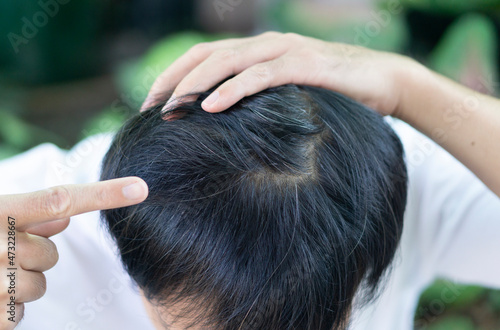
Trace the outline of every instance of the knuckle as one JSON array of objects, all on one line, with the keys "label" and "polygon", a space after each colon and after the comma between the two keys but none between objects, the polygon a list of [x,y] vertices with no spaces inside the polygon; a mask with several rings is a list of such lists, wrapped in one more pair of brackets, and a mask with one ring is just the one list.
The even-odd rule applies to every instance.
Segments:
[{"label": "knuckle", "polygon": [[255,65],[251,70],[252,74],[258,78],[259,79],[264,81],[268,81],[271,77],[272,73],[270,66],[266,64],[262,64],[258,65]]},{"label": "knuckle", "polygon": [[290,32],[288,32],[282,35],[282,36],[289,41],[293,42],[297,42],[301,40],[302,38],[302,36],[296,33]]},{"label": "knuckle", "polygon": [[309,60],[315,58],[317,54],[316,51],[310,48],[306,47],[302,47],[296,51],[296,55],[301,58],[307,59]]},{"label": "knuckle", "polygon": [[93,191],[93,197],[92,195],[93,200],[99,202],[103,202],[109,200],[113,197],[111,196],[108,190],[102,187],[100,187],[100,188]]},{"label": "knuckle", "polygon": [[189,50],[189,52],[195,54],[203,53],[209,50],[210,44],[211,43],[206,42],[202,42],[192,46]]},{"label": "knuckle", "polygon": [[57,218],[61,218],[68,214],[70,210],[71,204],[71,198],[68,189],[62,186],[54,187],[49,189],[46,197],[44,203],[45,208],[48,215]]},{"label": "knuckle", "polygon": [[190,59],[195,61],[199,60],[203,58],[211,51],[212,47],[210,43],[208,42],[203,42],[195,45],[190,48],[186,53],[186,54]]},{"label": "knuckle", "polygon": [[237,56],[237,50],[233,48],[228,48],[224,49],[221,49],[214,52],[214,56],[218,59],[225,62],[233,59]]}]

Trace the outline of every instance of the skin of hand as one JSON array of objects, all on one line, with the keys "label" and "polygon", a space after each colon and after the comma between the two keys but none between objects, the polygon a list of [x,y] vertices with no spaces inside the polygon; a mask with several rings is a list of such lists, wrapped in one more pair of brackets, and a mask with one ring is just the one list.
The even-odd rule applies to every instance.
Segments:
[{"label": "skin of hand", "polygon": [[46,290],[46,281],[43,272],[51,268],[57,263],[58,253],[55,244],[48,238],[64,230],[69,224],[69,217],[86,212],[127,206],[139,203],[146,199],[148,192],[148,188],[145,182],[136,176],[88,184],[66,185],[29,193],[13,195],[0,195],[0,244],[1,248],[0,265],[4,272],[3,276],[4,280],[0,281],[0,309],[2,317],[0,319],[0,329],[14,329],[24,315],[24,303],[33,301],[42,297]]},{"label": "skin of hand", "polygon": [[228,77],[235,76],[221,85],[203,101],[202,108],[209,112],[220,112],[235,104],[240,99],[268,88],[290,83],[321,87],[339,92],[365,104],[383,115],[391,115],[405,121],[427,135],[442,146],[476,174],[494,193],[500,196],[500,148],[496,145],[500,138],[500,101],[473,91],[449,80],[429,70],[412,59],[400,55],[372,50],[362,47],[323,41],[291,33],[267,32],[253,37],[223,40],[196,45],[179,58],[158,77],[143,105],[142,110],[154,105],[157,96],[173,90],[172,98],[166,104],[165,109],[172,108],[180,102],[190,101],[194,96],[184,97],[186,95],[206,91]]},{"label": "skin of hand", "polygon": [[401,67],[407,66],[411,60],[399,55],[374,51],[361,47],[323,41],[291,33],[267,32],[258,36],[238,39],[230,39],[197,44],[179,58],[157,78],[142,108],[144,110],[154,104],[155,96],[173,90],[172,99],[167,103],[167,107],[173,107],[184,95],[193,94],[207,90],[226,78],[235,75],[223,84],[206,99],[202,105],[207,112],[220,112],[231,106],[244,97],[251,95],[268,88],[290,83],[322,87],[340,92],[368,105],[384,114],[392,114],[395,110],[398,100],[394,96],[399,94],[398,75]]}]

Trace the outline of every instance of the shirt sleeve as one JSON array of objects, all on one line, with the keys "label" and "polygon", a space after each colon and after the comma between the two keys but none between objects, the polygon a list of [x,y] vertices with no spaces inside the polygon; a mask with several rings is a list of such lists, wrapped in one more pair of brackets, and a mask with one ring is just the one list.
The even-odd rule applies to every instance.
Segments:
[{"label": "shirt sleeve", "polygon": [[413,134],[406,134],[404,140],[411,187],[415,193],[412,209],[420,232],[418,234],[419,240],[414,248],[421,249],[422,265],[435,277],[443,277],[460,282],[500,288],[500,198],[490,191],[474,174],[442,148],[426,137],[406,126],[403,130],[413,130]]}]

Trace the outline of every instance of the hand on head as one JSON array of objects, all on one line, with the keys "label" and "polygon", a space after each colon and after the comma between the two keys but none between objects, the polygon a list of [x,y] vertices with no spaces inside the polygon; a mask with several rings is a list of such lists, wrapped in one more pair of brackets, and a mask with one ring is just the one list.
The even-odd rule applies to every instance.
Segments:
[{"label": "hand on head", "polygon": [[[165,107],[174,109],[178,102],[191,101],[193,97],[183,97],[208,90],[227,78],[233,76],[218,87],[203,101],[202,108],[209,112],[219,112],[225,110],[243,98],[268,88],[290,83],[320,87],[339,92],[368,106],[384,115],[391,115],[403,120],[428,136],[443,147],[477,175],[493,192],[500,196],[500,177],[497,170],[500,163],[500,148],[496,147],[500,136],[500,123],[499,100],[476,92],[453,82],[421,65],[413,59],[403,56],[345,44],[323,41],[291,33],[267,32],[254,37],[223,40],[199,44],[193,47],[170,66],[157,78],[141,110],[155,105],[157,97],[173,90],[173,95]],[[465,121],[461,120],[458,128],[450,117],[458,107],[471,118]]]},{"label": "hand on head", "polygon": [[211,112],[220,112],[230,107],[243,98],[268,88],[290,83],[321,87],[337,91],[366,104],[384,114],[393,114],[397,109],[401,89],[399,81],[401,69],[408,68],[413,61],[402,56],[374,51],[361,47],[323,41],[291,33],[267,32],[254,37],[223,40],[198,44],[178,59],[157,78],[142,108],[144,110],[153,105],[157,96],[173,90],[173,96],[166,106],[173,109],[179,100],[188,101],[182,96],[208,90],[227,78],[234,75],[207,97],[202,105],[204,110]]}]

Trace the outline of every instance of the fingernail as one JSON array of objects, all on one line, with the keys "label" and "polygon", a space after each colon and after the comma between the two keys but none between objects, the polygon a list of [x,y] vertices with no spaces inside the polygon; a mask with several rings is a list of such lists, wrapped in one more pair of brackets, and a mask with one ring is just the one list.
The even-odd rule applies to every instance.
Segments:
[{"label": "fingernail", "polygon": [[161,111],[162,113],[170,109],[171,109],[175,108],[178,104],[179,103],[177,99],[173,94],[166,103],[164,107],[163,107]]},{"label": "fingernail", "polygon": [[126,186],[122,188],[122,192],[124,196],[125,197],[130,200],[135,200],[140,199],[144,197],[144,190],[143,185],[139,182],[137,182]]},{"label": "fingernail", "polygon": [[216,91],[211,94],[202,102],[202,106],[210,106],[216,102],[218,100],[219,96],[219,91]]}]

